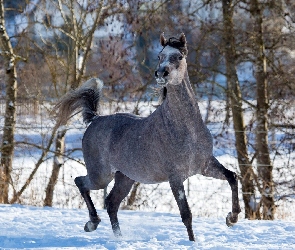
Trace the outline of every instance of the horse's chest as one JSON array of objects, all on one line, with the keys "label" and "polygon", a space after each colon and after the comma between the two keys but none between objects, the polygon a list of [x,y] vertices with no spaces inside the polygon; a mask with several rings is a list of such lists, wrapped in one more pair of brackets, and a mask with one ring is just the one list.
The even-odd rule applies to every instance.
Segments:
[{"label": "horse's chest", "polygon": [[200,147],[200,143],[202,140],[201,136],[197,133],[195,128],[192,128],[185,126],[181,127],[175,128],[171,128],[169,132],[168,131],[166,135],[167,139],[165,140],[166,145],[164,145],[172,150],[174,154],[187,154],[192,153],[198,151],[199,147]]},{"label": "horse's chest", "polygon": [[175,133],[169,135],[170,138],[167,139],[168,150],[166,151],[166,155],[172,160],[176,168],[180,167],[179,168],[190,176],[200,172],[197,171],[201,165],[205,164],[206,160],[212,153],[212,149],[213,147],[211,134],[205,126],[198,127],[185,127],[180,131],[175,131]]}]

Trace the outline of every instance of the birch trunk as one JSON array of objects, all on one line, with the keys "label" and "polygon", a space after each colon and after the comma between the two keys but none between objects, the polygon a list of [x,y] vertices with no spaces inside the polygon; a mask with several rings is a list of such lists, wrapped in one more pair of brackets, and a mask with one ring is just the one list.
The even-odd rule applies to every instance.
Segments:
[{"label": "birch trunk", "polygon": [[0,0],[0,49],[3,53],[4,63],[6,70],[6,106],[4,122],[3,137],[1,147],[1,154],[0,177],[0,203],[9,203],[8,197],[9,189],[9,184],[11,180],[12,163],[13,159],[14,151],[14,138],[16,118],[16,108],[15,108],[17,92],[17,75],[15,63],[16,56],[15,55],[8,35],[6,31],[5,25],[4,14],[4,5],[3,0]]}]

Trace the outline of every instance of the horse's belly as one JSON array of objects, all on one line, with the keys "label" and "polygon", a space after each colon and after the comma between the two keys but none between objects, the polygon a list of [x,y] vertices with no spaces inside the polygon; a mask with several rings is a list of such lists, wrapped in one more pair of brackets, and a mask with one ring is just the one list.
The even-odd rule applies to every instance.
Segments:
[{"label": "horse's belly", "polygon": [[150,184],[159,183],[168,181],[169,177],[168,172],[163,167],[163,166],[158,165],[156,161],[153,162],[153,164],[148,164],[151,162],[144,162],[140,160],[135,162],[131,161],[130,160],[122,161],[118,161],[115,165],[113,162],[112,167],[112,168],[114,172],[119,171],[133,180],[141,183]]},{"label": "horse's belly", "polygon": [[[159,183],[166,182],[169,180],[167,176],[164,175],[160,176],[153,173],[143,174],[143,172],[139,172],[135,174],[131,173],[132,172],[122,170],[123,173],[131,179],[144,184],[154,184]],[[125,172],[127,173],[124,173]]]},{"label": "horse's belly", "polygon": [[175,157],[171,158],[166,158],[163,156],[160,158],[154,155],[145,156],[143,152],[140,157],[133,157],[134,154],[131,154],[127,157],[122,157],[124,156],[114,158],[111,162],[112,172],[120,171],[131,179],[135,181],[147,184],[159,183],[169,181],[169,179],[172,175],[177,174],[183,181],[189,177],[197,174],[201,174],[201,170],[206,161],[205,156],[204,158],[193,154],[191,155],[187,155],[175,154]]}]

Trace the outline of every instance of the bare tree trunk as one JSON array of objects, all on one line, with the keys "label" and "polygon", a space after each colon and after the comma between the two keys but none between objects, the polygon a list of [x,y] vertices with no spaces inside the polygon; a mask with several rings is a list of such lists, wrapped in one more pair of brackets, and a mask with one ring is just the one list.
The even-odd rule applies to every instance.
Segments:
[{"label": "bare tree trunk", "polygon": [[136,198],[137,194],[137,190],[138,190],[140,184],[139,182],[135,182],[133,185],[133,187],[129,197],[127,201],[127,206],[130,208],[128,209],[132,208],[133,204],[134,205]]},{"label": "bare tree trunk", "polygon": [[254,27],[253,46],[253,53],[256,57],[255,68],[256,87],[257,109],[256,116],[257,120],[256,135],[257,168],[259,182],[261,182],[261,186],[262,194],[261,203],[263,207],[263,219],[269,220],[273,220],[275,212],[274,196],[274,186],[272,173],[273,167],[270,158],[268,144],[268,110],[269,106],[268,99],[267,83],[266,60],[262,28],[263,20],[259,2],[256,0],[250,0],[250,11],[253,18]]},{"label": "bare tree trunk", "polygon": [[245,129],[242,105],[242,98],[236,68],[236,64],[235,37],[233,27],[233,19],[232,21],[233,11],[232,0],[222,0],[223,14],[223,22],[224,26],[223,35],[223,39],[225,46],[224,48],[226,64],[226,73],[230,103],[232,111],[235,134],[235,144],[237,152],[239,166],[241,174],[241,179],[240,179],[242,186],[243,198],[245,206],[245,217],[251,219],[259,219],[260,217],[257,207],[253,205],[255,201],[255,188],[253,180],[253,169],[248,156],[247,145],[247,141],[245,133]]},{"label": "bare tree trunk", "polygon": [[49,182],[46,189],[46,196],[44,202],[44,206],[52,206],[53,196],[55,185],[56,185],[60,169],[63,165],[63,156],[65,148],[65,143],[64,143],[66,131],[66,129],[62,128],[57,132],[55,150],[54,160],[53,164],[53,168]]},{"label": "bare tree trunk", "polygon": [[6,77],[7,81],[6,86],[6,105],[3,135],[1,150],[0,180],[0,203],[8,203],[9,184],[11,180],[12,163],[13,159],[14,149],[14,138],[16,118],[16,108],[15,108],[17,92],[17,75],[15,63],[16,57],[13,50],[10,40],[6,31],[5,25],[4,14],[4,7],[3,0],[0,0],[0,48],[3,54],[5,69],[6,67]]},{"label": "bare tree trunk", "polygon": [[[90,52],[94,33],[100,21],[100,16],[98,11],[96,16],[95,21],[90,31],[87,36],[83,37],[85,35],[76,20],[76,17],[74,11],[73,2],[70,2],[71,17],[70,17],[72,22],[70,30],[71,34],[72,51],[69,56],[69,67],[73,69],[68,72],[74,76],[71,80],[71,89],[76,89],[81,83],[85,72],[86,66],[86,61],[88,56],[89,50]],[[62,161],[56,159],[62,159],[65,153],[65,144],[66,128],[61,128],[57,135],[56,140],[53,167],[50,179],[45,192],[46,196],[44,202],[44,206],[52,206],[53,196],[54,189],[58,179],[59,172],[63,164],[58,164]],[[86,45],[82,48],[81,44]],[[69,74],[68,79],[71,79]]]},{"label": "bare tree trunk", "polygon": [[[57,134],[55,141],[54,159],[53,164],[51,175],[45,191],[44,207],[45,206],[50,206],[51,208],[53,201],[53,194],[58,178],[61,167],[63,167],[63,158],[65,154],[65,138],[67,130],[65,127],[60,127]],[[71,86],[72,90],[73,89],[75,88],[73,86],[77,84],[76,82],[77,78],[77,74],[75,74]],[[74,54],[68,55],[72,57],[76,57],[76,53],[72,53]],[[73,65],[74,69],[74,72],[76,72],[76,65]],[[75,51],[77,50],[76,45],[75,47]]]}]

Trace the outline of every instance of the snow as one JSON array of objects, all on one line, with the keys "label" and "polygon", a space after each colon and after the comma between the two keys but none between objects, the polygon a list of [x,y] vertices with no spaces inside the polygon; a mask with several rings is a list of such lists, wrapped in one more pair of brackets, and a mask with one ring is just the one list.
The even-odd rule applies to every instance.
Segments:
[{"label": "snow", "polygon": [[49,250],[54,249],[260,249],[295,249],[295,221],[284,221],[280,220],[272,221],[253,221],[242,219],[232,228],[228,228],[225,223],[225,218],[193,218],[193,227],[196,238],[196,242],[190,242],[179,214],[130,211],[120,210],[118,215],[122,231],[123,237],[118,239],[113,236],[108,216],[105,210],[97,210],[102,220],[96,231],[89,233],[84,232],[84,225],[88,218],[88,212],[84,209],[63,209],[44,207],[46,208],[39,207],[16,205],[0,205],[0,249],[45,249]]}]

